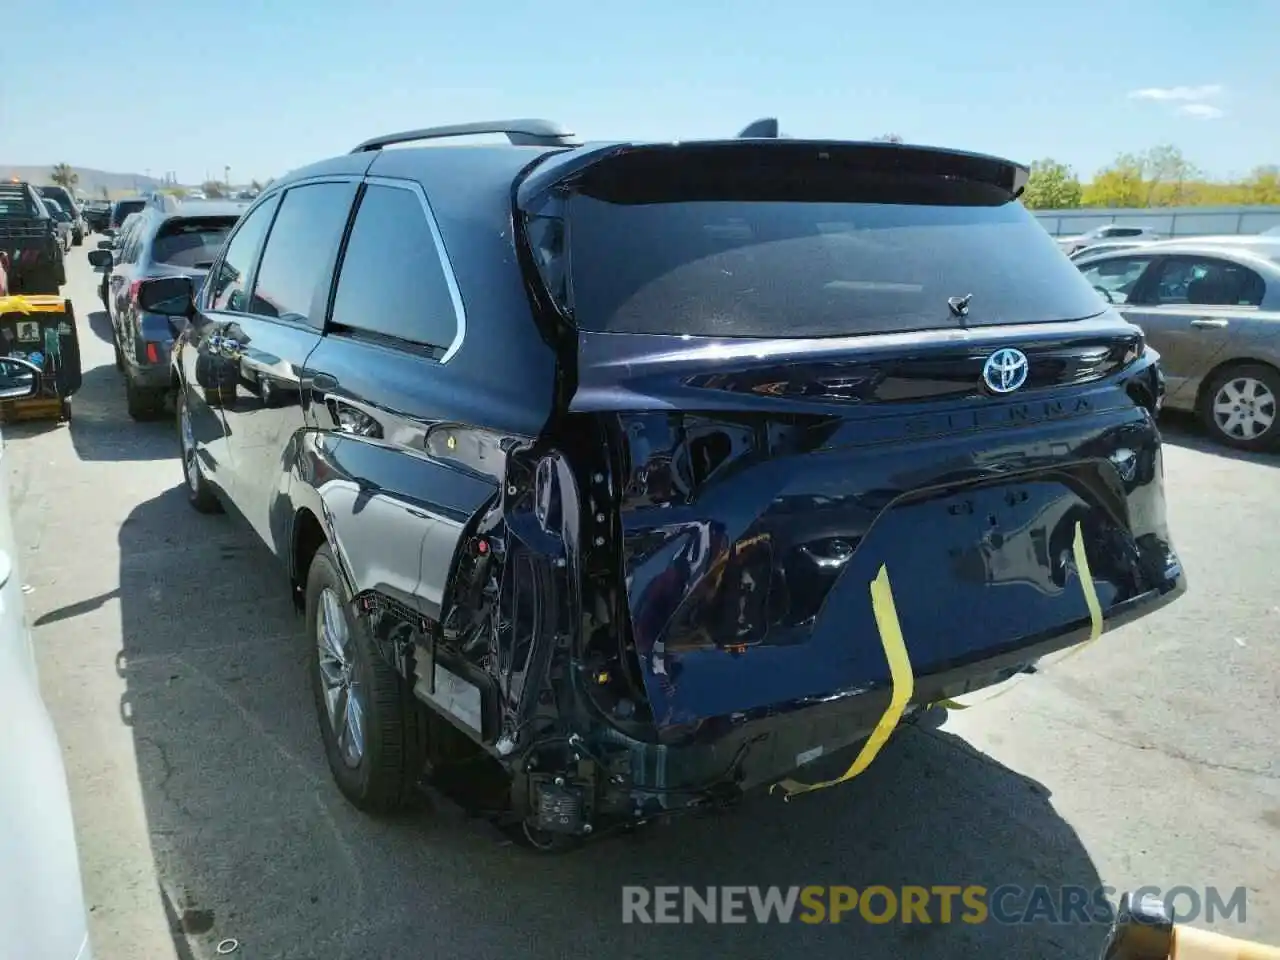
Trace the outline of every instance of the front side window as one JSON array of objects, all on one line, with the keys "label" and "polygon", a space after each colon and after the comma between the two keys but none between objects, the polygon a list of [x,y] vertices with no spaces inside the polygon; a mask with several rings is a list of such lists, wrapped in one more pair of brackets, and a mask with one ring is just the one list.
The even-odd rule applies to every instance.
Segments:
[{"label": "front side window", "polygon": [[208,309],[218,311],[246,312],[248,306],[246,283],[253,260],[270,223],[277,202],[269,199],[249,214],[231,238],[222,259],[215,267],[206,283]]},{"label": "front side window", "polygon": [[374,184],[368,187],[358,209],[339,275],[332,317],[334,327],[362,331],[441,349],[449,347],[458,332],[458,316],[441,257],[424,208],[415,190]]},{"label": "front side window", "polygon": [[1085,279],[1110,303],[1123,304],[1128,302],[1130,294],[1150,262],[1151,257],[1116,257],[1090,263],[1081,267],[1081,271]]},{"label": "front side window", "polygon": [[322,321],[323,298],[320,284],[328,278],[332,259],[349,217],[353,187],[347,182],[308,184],[288,189],[267,240],[248,312],[263,316],[319,325]]}]

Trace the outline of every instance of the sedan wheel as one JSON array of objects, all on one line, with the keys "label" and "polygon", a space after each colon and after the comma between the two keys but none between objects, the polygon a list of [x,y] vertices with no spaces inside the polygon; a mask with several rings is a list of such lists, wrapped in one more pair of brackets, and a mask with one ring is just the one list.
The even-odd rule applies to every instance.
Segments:
[{"label": "sedan wheel", "polygon": [[1269,367],[1249,364],[1226,369],[1214,379],[1205,392],[1201,413],[1206,425],[1219,441],[1241,449],[1263,449],[1273,445],[1277,438],[1277,404],[1280,397],[1280,377]]}]

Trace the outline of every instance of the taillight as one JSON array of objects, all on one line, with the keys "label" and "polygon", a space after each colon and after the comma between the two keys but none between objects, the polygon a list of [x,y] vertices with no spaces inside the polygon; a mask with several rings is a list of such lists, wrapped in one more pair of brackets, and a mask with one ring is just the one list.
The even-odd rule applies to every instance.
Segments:
[{"label": "taillight", "polygon": [[153,342],[147,342],[145,349],[146,357],[148,363],[155,364],[159,363],[160,359],[157,344]]},{"label": "taillight", "polygon": [[142,283],[140,280],[135,280],[130,285],[128,293],[129,300],[132,305],[137,306],[138,302],[139,291]]}]

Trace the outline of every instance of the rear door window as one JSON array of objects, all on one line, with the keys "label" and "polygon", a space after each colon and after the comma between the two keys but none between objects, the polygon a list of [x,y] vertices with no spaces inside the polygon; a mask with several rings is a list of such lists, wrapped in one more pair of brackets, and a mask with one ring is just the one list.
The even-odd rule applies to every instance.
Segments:
[{"label": "rear door window", "polygon": [[370,184],[357,211],[339,275],[331,321],[335,328],[359,331],[444,350],[452,344],[458,332],[460,302],[455,299],[433,226],[418,193],[413,188]]},{"label": "rear door window", "polygon": [[236,218],[169,219],[162,224],[152,245],[151,262],[177,267],[193,269],[206,269],[211,266],[236,221]]},{"label": "rear door window", "polygon": [[957,202],[930,184],[919,191],[928,202],[911,202],[912,192],[895,185],[905,202],[839,202],[739,199],[625,203],[578,194],[568,203],[568,304],[577,326],[592,331],[722,337],[822,337],[958,327],[960,321],[947,304],[954,298],[968,298],[968,326],[1080,319],[1101,312],[1097,296],[1035,218],[1016,200],[979,197],[976,203]]},{"label": "rear door window", "polygon": [[1256,272],[1240,264],[1208,257],[1177,256],[1167,258],[1161,265],[1159,274],[1147,291],[1149,302],[1164,305],[1231,306],[1260,306],[1266,284]]},{"label": "rear door window", "polygon": [[248,313],[321,326],[329,289],[332,265],[350,214],[355,185],[345,182],[303,184],[287,190],[271,229],[258,271]]}]

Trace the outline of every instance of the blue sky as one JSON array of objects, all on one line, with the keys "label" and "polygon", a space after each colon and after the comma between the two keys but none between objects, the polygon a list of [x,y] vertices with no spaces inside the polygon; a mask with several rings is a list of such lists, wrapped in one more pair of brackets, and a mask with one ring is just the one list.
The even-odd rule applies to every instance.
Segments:
[{"label": "blue sky", "polygon": [[234,182],[271,176],[348,148],[367,136],[402,128],[495,117],[540,116],[557,119],[585,138],[687,138],[731,134],[757,116],[779,116],[786,134],[859,139],[896,131],[909,141],[991,152],[1025,162],[1052,155],[1088,175],[1121,152],[1172,142],[1213,175],[1235,175],[1263,163],[1280,163],[1280,0],[987,1],[671,0],[492,0],[482,3],[380,0],[8,0],[0,96],[0,163],[68,163],[118,172],[177,171],[181,182],[197,182],[229,165]]}]

